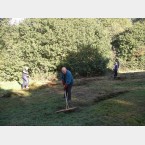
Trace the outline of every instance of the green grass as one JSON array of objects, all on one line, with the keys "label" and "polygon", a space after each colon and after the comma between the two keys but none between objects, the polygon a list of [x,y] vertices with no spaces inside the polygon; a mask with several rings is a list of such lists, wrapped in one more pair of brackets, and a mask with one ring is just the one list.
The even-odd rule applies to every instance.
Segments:
[{"label": "green grass", "polygon": [[[78,86],[73,86],[73,96],[72,94],[74,105],[80,108],[74,112],[68,113],[61,113],[55,114],[56,111],[65,107],[65,101],[63,96],[62,86],[46,87],[40,89],[38,88],[29,91],[25,91],[15,90],[17,92],[21,92],[23,95],[13,95],[10,97],[6,97],[0,98],[0,125],[3,126],[145,126],[145,84],[144,80],[140,79],[129,80],[121,81],[116,81],[110,80],[105,77],[101,80],[97,80],[91,81],[84,85]],[[94,98],[101,94],[107,94],[111,92],[119,91],[122,90],[129,90],[128,93],[121,94],[113,98],[104,100],[99,102],[94,102]],[[1,92],[11,88],[6,83],[6,86],[1,87]]]}]

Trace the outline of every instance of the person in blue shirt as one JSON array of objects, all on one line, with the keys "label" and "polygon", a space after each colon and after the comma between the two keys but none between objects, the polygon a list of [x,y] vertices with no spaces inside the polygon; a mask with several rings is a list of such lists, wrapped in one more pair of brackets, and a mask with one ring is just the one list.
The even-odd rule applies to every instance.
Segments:
[{"label": "person in blue shirt", "polygon": [[71,72],[70,71],[65,68],[67,67],[62,67],[61,71],[62,73],[61,77],[62,83],[64,87],[64,89],[66,92],[67,97],[69,104],[71,101],[71,91],[73,84],[74,80],[73,82],[73,77]]},{"label": "person in blue shirt", "polygon": [[119,67],[117,62],[115,62],[113,70],[114,72],[114,79],[117,77],[118,73],[118,69]]}]

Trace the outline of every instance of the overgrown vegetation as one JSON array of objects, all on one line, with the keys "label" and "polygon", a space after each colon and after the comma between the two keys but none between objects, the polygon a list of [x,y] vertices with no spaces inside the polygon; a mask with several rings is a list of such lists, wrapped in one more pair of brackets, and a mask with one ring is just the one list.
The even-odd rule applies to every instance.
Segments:
[{"label": "overgrown vegetation", "polygon": [[21,77],[21,73],[23,66],[29,66],[30,70],[31,77],[36,78],[42,77],[46,78],[52,74],[56,74],[58,69],[61,64],[66,64],[72,69],[75,76],[92,76],[104,73],[108,69],[106,68],[111,68],[115,58],[115,56],[112,51],[111,41],[113,36],[131,27],[131,19],[63,19],[40,19],[26,19],[18,25],[10,25],[9,20],[7,19],[2,19],[0,22],[0,58],[1,56],[0,65],[0,79],[12,81],[13,80],[19,80]]},{"label": "overgrown vegetation", "polygon": [[125,67],[134,70],[138,69],[143,70],[145,69],[145,34],[145,21],[142,20],[141,22],[137,22],[129,29],[121,33],[114,37],[114,39],[112,43],[115,48],[117,56],[119,59],[123,67]]},{"label": "overgrown vegetation", "polygon": [[21,77],[21,71],[24,66],[28,66],[30,69],[30,74],[32,79],[38,80],[42,78],[46,79],[50,76],[55,76],[60,71],[60,67],[63,65],[67,66],[72,72],[75,77],[81,76],[82,77],[101,75],[105,73],[107,70],[112,69],[114,61],[117,60],[120,62],[120,69],[128,68],[132,70],[141,69],[141,70],[145,69],[145,28],[145,24],[144,19],[139,18],[129,19],[99,19],[78,19],[74,18],[67,19],[63,18],[51,19],[46,18],[44,19],[35,19],[25,19],[18,25],[12,25],[9,23],[9,19],[0,19],[0,79],[4,81],[12,81],[14,80],[19,81]]}]

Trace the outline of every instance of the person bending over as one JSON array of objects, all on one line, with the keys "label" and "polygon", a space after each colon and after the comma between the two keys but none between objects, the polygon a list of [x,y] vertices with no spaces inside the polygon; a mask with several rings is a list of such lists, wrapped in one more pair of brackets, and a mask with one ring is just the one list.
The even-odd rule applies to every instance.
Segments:
[{"label": "person bending over", "polygon": [[61,77],[62,83],[64,87],[64,91],[66,91],[66,92],[67,99],[70,105],[71,102],[71,92],[73,84],[74,80],[73,82],[73,77],[71,72],[70,71],[65,68],[67,67],[62,67],[61,71],[62,73]]}]

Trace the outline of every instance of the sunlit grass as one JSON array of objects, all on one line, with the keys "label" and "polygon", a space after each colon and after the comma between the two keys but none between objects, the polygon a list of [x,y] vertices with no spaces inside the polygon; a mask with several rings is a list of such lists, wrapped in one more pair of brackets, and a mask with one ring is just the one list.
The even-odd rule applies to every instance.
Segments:
[{"label": "sunlit grass", "polygon": [[12,81],[14,82],[0,82],[0,87],[1,89],[10,90],[10,89],[13,90],[20,90],[21,89],[21,85],[16,81]]},{"label": "sunlit grass", "polygon": [[119,104],[127,105],[131,106],[135,104],[128,101],[122,100],[115,100],[113,101]]}]

